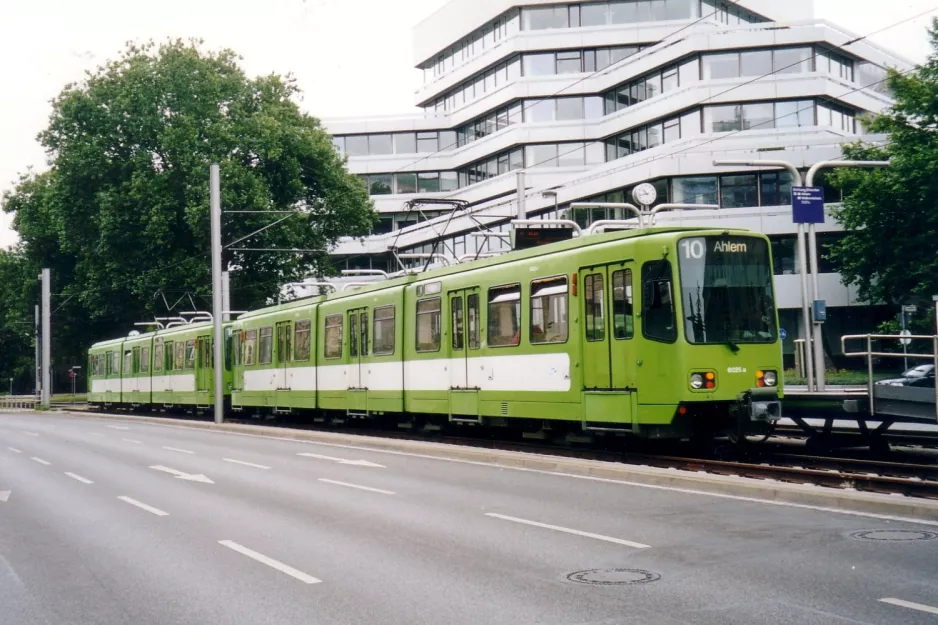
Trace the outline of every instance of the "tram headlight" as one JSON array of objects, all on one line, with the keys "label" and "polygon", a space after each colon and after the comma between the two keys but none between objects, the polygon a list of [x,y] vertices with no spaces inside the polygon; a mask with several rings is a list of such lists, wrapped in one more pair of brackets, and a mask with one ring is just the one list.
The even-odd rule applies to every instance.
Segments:
[{"label": "tram headlight", "polygon": [[777,375],[776,371],[772,370],[766,370],[763,374],[763,379],[765,386],[772,387],[777,386]]},{"label": "tram headlight", "polygon": [[700,373],[693,373],[690,377],[690,384],[693,389],[699,389],[703,388],[704,384],[704,375]]}]

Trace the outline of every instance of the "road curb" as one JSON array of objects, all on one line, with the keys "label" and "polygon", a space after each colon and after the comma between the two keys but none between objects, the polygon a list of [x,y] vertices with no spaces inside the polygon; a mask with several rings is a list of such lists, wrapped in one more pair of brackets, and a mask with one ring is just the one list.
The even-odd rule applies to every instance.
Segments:
[{"label": "road curb", "polygon": [[352,446],[370,450],[414,454],[436,459],[477,463],[510,468],[617,481],[646,487],[663,488],[720,496],[756,500],[760,502],[822,508],[840,512],[895,517],[938,525],[938,500],[923,499],[755,479],[733,476],[716,475],[673,469],[621,464],[610,462],[522,452],[471,447],[442,443],[351,434],[244,424],[219,424],[201,421],[184,421],[172,418],[75,412],[66,410],[58,413],[36,413],[51,416],[56,414],[87,418],[119,420],[310,442]]}]

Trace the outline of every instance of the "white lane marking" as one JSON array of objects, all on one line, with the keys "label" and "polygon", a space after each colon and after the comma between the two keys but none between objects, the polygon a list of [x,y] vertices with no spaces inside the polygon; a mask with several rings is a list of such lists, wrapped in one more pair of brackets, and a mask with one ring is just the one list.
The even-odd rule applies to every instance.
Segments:
[{"label": "white lane marking", "polygon": [[308,453],[297,453],[298,456],[308,457],[333,461],[341,464],[372,467],[381,468],[386,468],[385,466],[365,460],[351,460],[318,454]]},{"label": "white lane marking", "polygon": [[65,472],[64,474],[80,482],[87,484],[93,484],[94,482],[76,474],[71,472]]},{"label": "white lane marking", "polygon": [[7,490],[5,491],[0,491],[0,503],[7,502],[11,494],[11,491]]},{"label": "white lane marking", "polygon": [[[161,427],[183,429],[190,431],[212,432],[218,434],[274,440],[284,442],[333,447],[408,457],[479,466],[500,470],[508,470],[560,477],[586,480],[642,488],[736,501],[809,510],[859,517],[900,522],[917,525],[938,526],[938,521],[899,516],[833,508],[822,506],[775,500],[661,485],[643,483],[620,479],[616,479],[513,466],[488,462],[450,458],[425,454],[373,448],[354,445],[301,440],[293,438],[245,432],[232,432],[208,428],[153,422],[147,423]],[[82,417],[86,415],[79,414],[73,416]]]},{"label": "white lane marking", "polygon": [[223,458],[224,461],[241,465],[248,466],[265,470],[269,470],[270,468],[269,466],[238,460],[237,459]]},{"label": "white lane marking", "polygon": [[196,452],[192,451],[178,448],[166,446],[163,447],[163,449],[182,453],[190,454],[194,454]]},{"label": "white lane marking", "polygon": [[31,457],[31,459],[43,465],[49,466],[51,463],[47,461],[37,457]]},{"label": "white lane marking", "polygon": [[126,438],[122,438],[123,441],[135,444],[141,444],[141,441],[133,439]]},{"label": "white lane marking", "polygon": [[105,427],[107,427],[112,429],[121,430],[129,430],[130,428],[125,426],[109,425]]},{"label": "white lane marking", "polygon": [[8,447],[8,451],[9,450],[15,453],[22,453],[21,450],[12,447]]},{"label": "white lane marking", "polygon": [[105,434],[98,432],[91,432],[92,437],[93,436],[100,437],[105,437]]},{"label": "white lane marking", "polygon": [[158,516],[168,516],[168,513],[126,496],[119,496],[118,499],[140,508]]},{"label": "white lane marking", "polygon": [[338,485],[382,494],[391,495],[396,494],[392,491],[391,491],[370,487],[339,481],[323,478],[319,478],[319,481],[326,483]]},{"label": "white lane marking", "polygon": [[26,431],[24,432],[26,435],[33,436],[39,436],[39,433]]},{"label": "white lane marking", "polygon": [[894,598],[883,598],[878,601],[889,604],[938,615],[938,607],[935,607],[903,600]]},{"label": "white lane marking", "polygon": [[567,533],[632,547],[641,549],[650,548],[650,546],[645,544],[588,532],[548,524],[495,513],[486,513],[487,516],[504,520]]},{"label": "white lane marking", "polygon": [[190,474],[161,465],[153,465],[148,468],[174,475],[178,479],[180,479],[210,484],[214,484],[213,480],[202,474]]},{"label": "white lane marking", "polygon": [[322,581],[285,564],[245,547],[231,540],[220,540],[220,544],[239,553],[297,579],[307,584],[316,584]]}]

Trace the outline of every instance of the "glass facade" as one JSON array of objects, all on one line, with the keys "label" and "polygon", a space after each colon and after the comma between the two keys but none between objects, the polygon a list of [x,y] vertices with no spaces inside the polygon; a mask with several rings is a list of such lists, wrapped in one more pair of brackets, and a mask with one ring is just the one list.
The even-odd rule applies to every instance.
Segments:
[{"label": "glass facade", "polygon": [[351,135],[337,135],[333,137],[333,144],[340,153],[353,157],[381,155],[432,153],[443,150],[450,150],[456,147],[456,131],[441,130],[432,131],[401,133],[386,133]]},{"label": "glass facade", "polygon": [[590,27],[658,21],[694,19],[704,16],[726,24],[741,24],[767,21],[755,14],[736,6],[734,2],[716,2],[710,0],[613,0],[604,2],[595,2],[523,8],[521,22],[523,30],[539,30]]},{"label": "glass facade", "polygon": [[506,38],[520,31],[520,14],[518,9],[511,9],[483,27],[471,33],[430,60],[419,67],[423,70],[423,78],[425,83],[431,82],[458,67],[487,50],[493,48]]}]

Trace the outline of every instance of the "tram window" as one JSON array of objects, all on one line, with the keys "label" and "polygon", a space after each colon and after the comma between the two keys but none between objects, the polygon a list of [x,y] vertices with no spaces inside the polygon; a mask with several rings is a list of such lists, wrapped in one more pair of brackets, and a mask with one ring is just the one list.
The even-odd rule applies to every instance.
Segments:
[{"label": "tram window", "polygon": [[290,354],[292,350],[291,341],[290,322],[282,322],[277,325],[277,355],[278,363],[287,363],[290,359]]},{"label": "tram window", "polygon": [[394,306],[386,306],[374,309],[373,346],[373,353],[376,355],[384,355],[393,354],[395,346],[395,310]]},{"label": "tram window", "polygon": [[642,283],[643,335],[647,338],[654,340],[668,342],[675,342],[677,335],[670,262],[666,260],[662,260],[645,263],[642,269]]},{"label": "tram window", "polygon": [[132,372],[137,374],[140,370],[140,347],[133,347],[132,368]]},{"label": "tram window", "polygon": [[271,326],[268,326],[260,328],[259,353],[259,364],[269,364],[272,362],[273,340],[273,329]]},{"label": "tram window", "polygon": [[464,345],[463,308],[463,301],[461,296],[456,296],[451,298],[452,350],[459,351],[463,349]]},{"label": "tram window", "polygon": [[158,340],[154,346],[153,355],[153,371],[162,371],[163,369],[164,347],[161,339]]},{"label": "tram window", "polygon": [[186,354],[185,350],[186,344],[181,341],[174,342],[174,370],[182,370],[185,368]]},{"label": "tram window", "polygon": [[294,327],[294,344],[293,361],[308,361],[310,357],[310,344],[311,332],[310,334],[311,321],[308,319],[296,321]]},{"label": "tram window", "polygon": [[166,371],[173,371],[174,346],[172,341],[167,341],[165,345],[165,367],[164,367]]},{"label": "tram window", "polygon": [[244,347],[244,364],[247,366],[251,366],[255,364],[256,360],[257,334],[257,329],[252,329],[245,332]]},{"label": "tram window", "polygon": [[521,290],[519,284],[496,287],[488,290],[488,342],[490,347],[517,346],[520,342],[521,304]]},{"label": "tram window", "polygon": [[360,354],[364,357],[368,355],[368,315],[367,311],[360,312]]},{"label": "tram window", "polygon": [[185,342],[185,369],[195,369],[196,353],[196,343],[195,339],[191,339]]},{"label": "tram window", "polygon": [[441,298],[437,297],[417,301],[416,313],[416,352],[430,352],[439,351],[441,344]]},{"label": "tram window", "polygon": [[224,353],[225,371],[231,371],[233,362],[233,356],[234,334],[231,328],[225,328],[224,341]]},{"label": "tram window", "polygon": [[585,325],[586,337],[588,341],[605,341],[604,304],[604,276],[600,274],[589,274],[584,278]]},{"label": "tram window", "polygon": [[566,342],[568,333],[567,294],[567,281],[565,277],[533,281],[531,285],[531,305],[530,338],[531,344],[561,343]]},{"label": "tram window", "polygon": [[131,375],[133,371],[132,372],[133,357],[131,349],[124,352],[122,375]]},{"label": "tram window", "polygon": [[613,300],[612,304],[613,312],[614,338],[619,339],[631,339],[634,335],[634,314],[633,307],[632,274],[630,269],[614,271],[612,277]]},{"label": "tram window", "polygon": [[141,373],[149,373],[150,357],[150,347],[143,347],[140,352],[139,371]]},{"label": "tram window", "polygon": [[349,312],[349,354],[351,358],[358,358],[359,334],[358,321],[357,314]]},{"label": "tram window", "polygon": [[480,314],[479,295],[475,293],[467,296],[468,344],[468,349],[478,349],[480,345],[479,337],[480,333]]},{"label": "tram window", "polygon": [[330,315],[325,318],[324,347],[324,358],[340,358],[342,354],[342,345],[343,315],[340,314],[336,315]]}]

